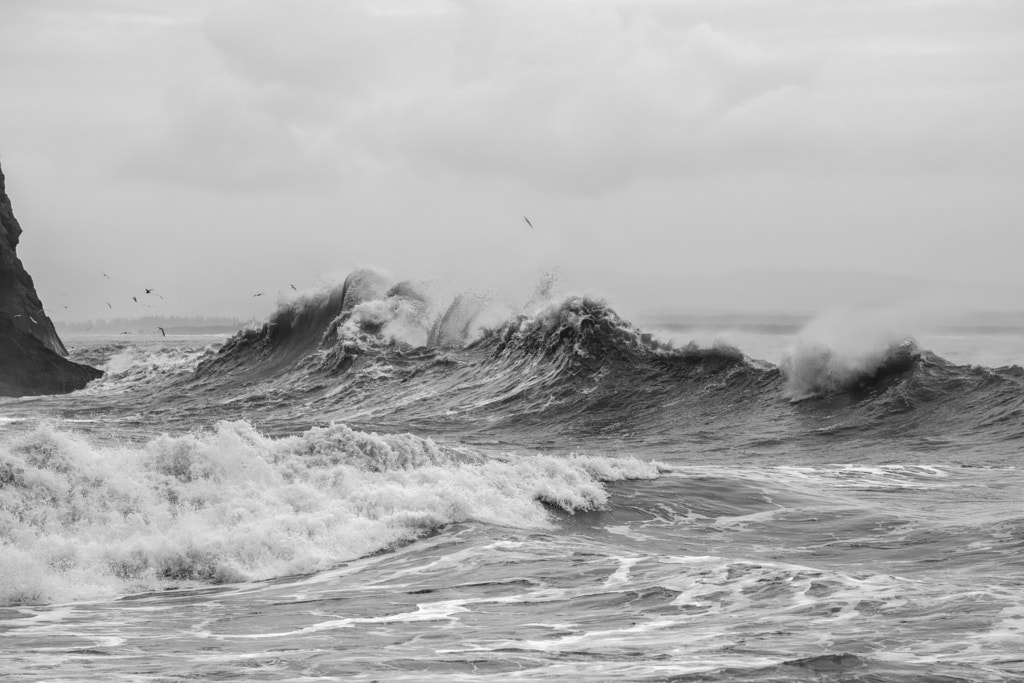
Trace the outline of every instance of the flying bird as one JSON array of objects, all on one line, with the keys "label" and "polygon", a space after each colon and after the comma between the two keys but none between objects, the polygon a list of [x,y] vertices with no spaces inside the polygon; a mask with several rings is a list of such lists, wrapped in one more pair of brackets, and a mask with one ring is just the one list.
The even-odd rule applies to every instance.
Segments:
[{"label": "flying bird", "polygon": [[110,279],[110,276],[104,272],[101,272],[102,276],[108,279]]},{"label": "flying bird", "polygon": [[138,300],[136,296],[133,296],[132,299],[134,302],[138,303]]},{"label": "flying bird", "polygon": [[253,298],[263,296],[264,294],[263,292],[260,292],[253,294]]},{"label": "flying bird", "polygon": [[297,289],[294,284],[290,284],[291,289],[295,291],[297,291]]},{"label": "flying bird", "polygon": [[166,333],[163,327],[158,326],[157,329],[159,329],[164,337],[166,337]]},{"label": "flying bird", "polygon": [[531,221],[525,216],[523,216],[524,220],[531,229],[534,229],[534,227]]},{"label": "flying bird", "polygon": [[162,299],[164,298],[158,293],[156,293],[154,288],[145,288],[145,293],[148,294],[153,294],[157,296]]},{"label": "flying bird", "polygon": [[104,302],[108,305],[108,309],[109,307],[112,311],[112,304],[111,306],[110,302]]}]

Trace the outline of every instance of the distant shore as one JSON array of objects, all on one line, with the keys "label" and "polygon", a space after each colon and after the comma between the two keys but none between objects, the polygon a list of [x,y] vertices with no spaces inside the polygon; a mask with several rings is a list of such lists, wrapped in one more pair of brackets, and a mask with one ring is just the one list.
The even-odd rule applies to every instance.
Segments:
[{"label": "distant shore", "polygon": [[222,317],[152,316],[137,318],[120,318],[70,322],[54,321],[59,334],[66,336],[137,334],[158,335],[165,333],[169,335],[213,335],[232,334],[254,322],[234,318]]}]

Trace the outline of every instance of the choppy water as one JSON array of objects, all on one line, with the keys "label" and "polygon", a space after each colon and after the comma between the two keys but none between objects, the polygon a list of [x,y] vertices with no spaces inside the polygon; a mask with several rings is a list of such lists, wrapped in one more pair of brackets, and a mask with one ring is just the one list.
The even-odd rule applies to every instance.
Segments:
[{"label": "choppy water", "polygon": [[690,347],[638,330],[601,303],[575,298],[531,307],[482,333],[473,326],[483,307],[466,296],[439,311],[413,289],[365,278],[283,308],[264,326],[231,339],[68,339],[76,357],[105,367],[107,377],[70,396],[0,399],[0,671],[14,680],[309,680],[540,679],[726,681],[1012,681],[1024,679],[1024,483],[1019,466],[1024,435],[1023,340],[1012,335],[920,336],[916,342],[863,329],[861,335],[728,335]]}]

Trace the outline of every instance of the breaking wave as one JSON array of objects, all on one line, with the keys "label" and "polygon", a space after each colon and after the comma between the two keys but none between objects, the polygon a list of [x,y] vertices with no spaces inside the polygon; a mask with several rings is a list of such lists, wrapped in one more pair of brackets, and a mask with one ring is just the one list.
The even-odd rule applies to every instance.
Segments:
[{"label": "breaking wave", "polygon": [[192,381],[247,408],[253,417],[294,404],[293,419],[304,413],[319,419],[393,428],[400,425],[442,433],[488,432],[513,434],[527,427],[554,436],[578,433],[614,435],[704,433],[709,423],[726,430],[759,423],[773,430],[785,420],[842,409],[840,423],[899,432],[901,415],[915,411],[914,430],[970,430],[998,406],[998,415],[1016,415],[1024,403],[1019,376],[1013,368],[992,370],[955,366],[922,349],[898,326],[850,315],[824,316],[800,332],[790,353],[779,366],[749,358],[730,344],[672,346],[624,320],[604,301],[579,295],[553,299],[548,281],[520,312],[510,309],[494,324],[496,307],[487,298],[468,292],[440,301],[412,282],[393,282],[372,271],[356,271],[339,287],[285,304],[260,328],[243,331],[199,362]]},{"label": "breaking wave", "polygon": [[793,348],[782,362],[781,369],[786,378],[785,395],[793,401],[803,400],[811,397],[863,389],[900,374],[912,370],[921,353],[911,336],[894,325],[892,321],[874,316],[847,312],[826,314],[816,319],[799,332]]},{"label": "breaking wave", "polygon": [[476,522],[521,528],[550,528],[554,523],[546,505],[569,513],[603,508],[608,502],[604,481],[657,477],[658,465],[630,458],[523,456],[510,454],[494,457],[407,434],[370,434],[337,423],[276,440],[260,433],[245,421],[219,422],[214,429],[180,436],[160,436],[140,445],[98,445],[78,434],[48,424],[0,443],[0,605],[64,601],[199,583],[239,582],[314,571],[421,537],[451,523]]}]

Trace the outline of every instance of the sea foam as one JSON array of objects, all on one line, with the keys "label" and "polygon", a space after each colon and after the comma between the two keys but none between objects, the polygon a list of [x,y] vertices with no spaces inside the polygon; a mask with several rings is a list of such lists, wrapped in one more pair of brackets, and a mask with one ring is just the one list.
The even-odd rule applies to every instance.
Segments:
[{"label": "sea foam", "polygon": [[602,481],[657,477],[657,465],[630,458],[529,456],[507,455],[495,458],[408,434],[363,433],[338,423],[286,438],[267,438],[245,421],[221,422],[212,430],[177,436],[164,435],[138,445],[99,445],[58,425],[40,424],[33,431],[4,437],[0,445],[0,604],[44,603],[84,599],[191,584],[245,581],[315,571],[405,542],[454,522],[474,522],[523,528],[550,528],[554,522],[545,504],[570,512],[603,508],[609,497]]}]

